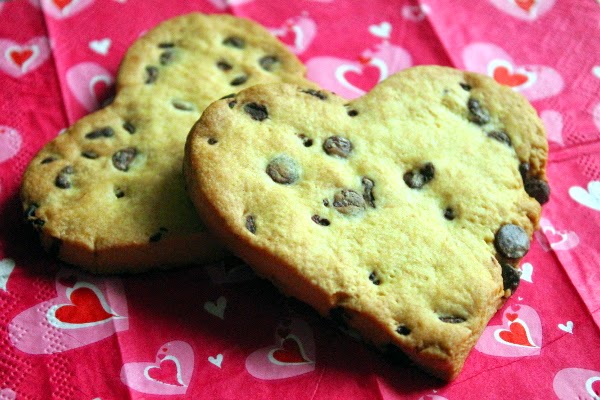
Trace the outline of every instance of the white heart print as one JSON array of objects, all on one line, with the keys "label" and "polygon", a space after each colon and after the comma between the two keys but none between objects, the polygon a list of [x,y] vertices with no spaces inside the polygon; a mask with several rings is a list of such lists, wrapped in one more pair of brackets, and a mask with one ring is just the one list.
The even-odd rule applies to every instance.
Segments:
[{"label": "white heart print", "polygon": [[109,50],[112,43],[110,38],[103,38],[105,39],[93,40],[89,43],[89,45],[90,49],[97,53],[101,55],[107,55]]},{"label": "white heart print", "polygon": [[227,303],[226,297],[221,296],[215,302],[207,301],[204,305],[204,309],[211,314],[221,319],[224,319],[224,314]]},{"label": "white heart print", "polygon": [[385,39],[389,39],[391,35],[392,29],[392,25],[388,22],[383,22],[377,25],[371,25],[369,28],[369,32],[373,35],[377,37]]},{"label": "white heart print", "polygon": [[568,321],[564,324],[558,324],[558,328],[563,331],[568,333],[573,334],[574,323],[572,321]]},{"label": "white heart print", "polygon": [[222,363],[223,359],[223,355],[221,354],[216,355],[218,356],[212,357],[214,356],[209,356],[208,359],[209,362],[219,368],[221,368]]},{"label": "white heart print", "polygon": [[571,187],[569,190],[569,194],[572,199],[581,204],[596,211],[600,211],[600,181],[590,181],[587,186],[587,190],[581,187],[577,186]]}]

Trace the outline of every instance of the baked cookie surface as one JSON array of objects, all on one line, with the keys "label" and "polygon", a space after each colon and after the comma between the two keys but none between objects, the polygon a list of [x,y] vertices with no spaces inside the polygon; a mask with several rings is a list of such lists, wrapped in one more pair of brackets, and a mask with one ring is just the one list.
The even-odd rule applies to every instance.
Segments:
[{"label": "baked cookie surface", "polygon": [[185,138],[205,107],[216,99],[260,82],[303,82],[304,66],[276,39],[256,23],[226,15],[189,14],[165,21],[133,43],[121,63],[116,84],[117,94],[112,104],[79,120],[64,133],[45,146],[31,162],[24,176],[21,193],[26,219],[39,230],[44,247],[63,260],[95,272],[136,272],[157,267],[167,267],[211,261],[221,257],[221,247],[205,230],[185,192],[181,168]]},{"label": "baked cookie surface", "polygon": [[415,67],[392,76],[364,96],[349,103],[331,93],[290,85],[258,85],[209,106],[188,137],[183,166],[189,194],[207,225],[235,253],[286,293],[312,305],[323,315],[334,316],[359,331],[364,338],[381,348],[397,347],[428,372],[446,380],[454,379],[490,319],[519,283],[518,261],[525,255],[540,216],[540,204],[548,200],[549,190],[545,175],[547,144],[543,127],[535,111],[522,96],[484,76],[443,67]]}]

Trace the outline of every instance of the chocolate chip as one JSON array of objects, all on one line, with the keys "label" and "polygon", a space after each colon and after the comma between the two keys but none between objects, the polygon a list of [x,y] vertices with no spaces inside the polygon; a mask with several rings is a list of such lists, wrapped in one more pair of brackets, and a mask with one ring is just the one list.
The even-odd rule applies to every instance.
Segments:
[{"label": "chocolate chip", "polygon": [[220,60],[216,64],[219,69],[223,71],[228,71],[232,69],[233,67],[231,64],[224,60]]},{"label": "chocolate chip", "polygon": [[439,318],[442,322],[454,324],[462,323],[466,321],[465,319],[460,317],[454,316],[440,316]]},{"label": "chocolate chip", "polygon": [[375,285],[380,285],[381,281],[380,280],[377,276],[375,272],[371,272],[369,276],[369,280]]},{"label": "chocolate chip", "polygon": [[521,271],[518,269],[507,263],[501,263],[503,284],[504,290],[509,290],[514,293],[518,286],[520,282]]},{"label": "chocolate chip", "polygon": [[246,229],[252,233],[252,234],[256,234],[256,226],[255,217],[251,215],[250,215],[246,217],[245,225]]},{"label": "chocolate chip", "polygon": [[115,193],[116,198],[121,198],[125,196],[125,194],[123,190],[119,188],[115,188],[114,191],[114,195]]},{"label": "chocolate chip", "polygon": [[291,184],[297,181],[299,177],[299,167],[295,160],[286,155],[281,155],[272,159],[267,166],[266,172],[276,183],[285,184]]},{"label": "chocolate chip", "polygon": [[530,166],[529,163],[520,163],[519,167],[519,171],[521,175],[523,181],[524,183],[527,179],[529,175],[530,170]]},{"label": "chocolate chip", "polygon": [[511,140],[507,133],[503,131],[492,131],[487,133],[488,137],[496,140],[502,143],[504,143],[510,146],[512,145]]},{"label": "chocolate chip", "polygon": [[72,166],[67,166],[62,169],[57,175],[55,179],[55,186],[62,189],[67,189],[71,187],[71,184],[69,175],[73,174],[74,171]]},{"label": "chocolate chip", "polygon": [[40,163],[41,164],[47,164],[56,161],[57,158],[51,156],[43,159]]},{"label": "chocolate chip", "polygon": [[444,217],[449,220],[453,220],[456,217],[454,209],[453,209],[449,207],[444,210]]},{"label": "chocolate chip", "polygon": [[159,231],[150,236],[149,239],[150,242],[158,242],[162,237],[163,232],[161,232]]},{"label": "chocolate chip", "polygon": [[461,82],[460,84],[461,88],[465,90],[466,91],[470,91],[472,89],[471,85],[470,85],[466,83]]},{"label": "chocolate chip", "polygon": [[264,70],[269,71],[273,71],[274,67],[279,63],[279,60],[277,56],[271,55],[266,55],[268,56],[264,56],[259,60],[259,64]]},{"label": "chocolate chip", "polygon": [[353,150],[353,146],[349,139],[339,136],[332,136],[325,140],[323,145],[323,149],[328,155],[341,157],[342,158],[347,158],[352,150]]},{"label": "chocolate chip", "polygon": [[305,93],[318,98],[322,100],[326,100],[327,99],[327,95],[321,91],[316,90],[312,89],[304,89],[306,90],[301,90],[301,92]]},{"label": "chocolate chip", "polygon": [[85,138],[89,139],[108,138],[113,137],[114,135],[114,130],[110,127],[104,127],[95,130],[86,134]]},{"label": "chocolate chip", "polygon": [[213,145],[219,142],[217,140],[213,138],[209,138],[207,141],[209,145]]},{"label": "chocolate chip", "polygon": [[172,48],[176,45],[172,42],[162,42],[158,44],[158,47],[161,48],[165,49],[166,48]]},{"label": "chocolate chip", "polygon": [[145,84],[149,84],[153,83],[157,80],[159,71],[157,67],[153,66],[147,66],[146,69],[146,75]]},{"label": "chocolate chip", "polygon": [[138,154],[137,149],[133,147],[129,147],[131,148],[126,148],[118,151],[113,154],[112,159],[113,164],[115,168],[121,171],[125,172],[129,170],[130,165]]},{"label": "chocolate chip", "polygon": [[26,208],[23,215],[24,217],[24,219],[29,220],[33,218],[35,218],[35,216],[37,209],[40,206],[36,203],[32,203]]},{"label": "chocolate chip", "polygon": [[175,54],[173,50],[166,50],[160,54],[159,59],[160,64],[164,66],[169,64],[173,61],[174,55]]},{"label": "chocolate chip", "polygon": [[173,107],[179,110],[184,111],[191,111],[195,110],[195,105],[192,103],[186,101],[180,100],[173,100],[172,103]]},{"label": "chocolate chip", "polygon": [[354,117],[358,115],[360,113],[356,110],[352,109],[353,110],[348,110],[347,114],[351,117]]},{"label": "chocolate chip", "polygon": [[397,333],[401,335],[406,336],[410,334],[411,332],[411,330],[403,324],[400,324],[396,330]]},{"label": "chocolate chip", "polygon": [[310,147],[313,145],[313,141],[312,139],[307,137],[303,134],[299,134],[298,136],[302,141],[304,146],[306,147]]},{"label": "chocolate chip", "polygon": [[220,100],[232,98],[234,98],[236,94],[234,93],[230,93],[232,94],[229,94],[220,98]]},{"label": "chocolate chip", "polygon": [[85,151],[80,154],[85,158],[90,159],[97,159],[99,156],[96,152],[92,151]]},{"label": "chocolate chip", "polygon": [[329,207],[330,203],[328,199],[323,199],[323,204],[325,207]]},{"label": "chocolate chip", "polygon": [[530,243],[528,236],[524,229],[519,226],[511,224],[506,224],[501,227],[496,234],[495,239],[495,247],[500,254],[505,257],[514,259],[523,257],[529,249]]},{"label": "chocolate chip", "polygon": [[373,208],[375,208],[375,206],[374,201],[375,201],[373,193],[374,184],[373,180],[369,179],[370,178],[363,177],[361,181],[363,186],[363,197],[367,204]]},{"label": "chocolate chip", "polygon": [[126,120],[123,124],[123,128],[128,132],[131,134],[134,134],[136,130],[136,128],[131,122],[127,121]]},{"label": "chocolate chip", "polygon": [[31,220],[30,219],[31,224],[36,228],[38,229],[42,228],[45,224],[46,221],[40,218],[36,218]]},{"label": "chocolate chip", "polygon": [[469,98],[468,103],[468,108],[470,113],[468,117],[469,121],[473,122],[479,125],[487,124],[490,120],[490,114],[486,109],[482,107],[479,101],[473,98]]},{"label": "chocolate chip", "polygon": [[230,102],[229,101],[228,105],[230,109],[232,109],[236,106],[234,105],[237,105],[237,102],[238,101],[234,100]]},{"label": "chocolate chip", "polygon": [[334,197],[333,205],[337,211],[343,214],[348,215],[355,215],[361,213],[365,208],[365,200],[362,195],[353,190],[347,189],[343,189],[335,194]]},{"label": "chocolate chip", "polygon": [[254,103],[249,103],[245,105],[244,106],[244,111],[248,114],[249,114],[251,118],[257,121],[262,121],[268,118],[268,111],[266,107],[266,106],[260,104]]},{"label": "chocolate chip", "polygon": [[404,174],[403,178],[406,184],[411,188],[416,189],[420,189],[427,183],[433,179],[435,175],[435,168],[431,162],[428,162],[424,164],[417,170],[410,171]]},{"label": "chocolate chip", "polygon": [[235,36],[230,36],[223,41],[223,44],[227,46],[237,48],[242,50],[245,46],[245,42],[242,38]]},{"label": "chocolate chip", "polygon": [[249,77],[246,75],[240,75],[232,80],[230,83],[230,85],[234,86],[238,86],[243,84],[246,83]]},{"label": "chocolate chip", "polygon": [[525,182],[524,187],[525,191],[532,197],[536,199],[540,205],[544,204],[549,201],[550,193],[550,188],[547,182],[543,180],[534,178],[528,178]]},{"label": "chocolate chip", "polygon": [[328,226],[330,225],[330,221],[328,219],[322,218],[318,215],[313,215],[311,218],[314,222],[320,225],[324,226]]}]

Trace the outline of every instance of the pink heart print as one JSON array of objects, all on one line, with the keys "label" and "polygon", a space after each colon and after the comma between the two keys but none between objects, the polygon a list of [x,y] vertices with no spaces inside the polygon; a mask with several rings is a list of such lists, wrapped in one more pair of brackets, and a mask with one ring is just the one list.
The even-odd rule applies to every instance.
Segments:
[{"label": "pink heart print", "polygon": [[21,147],[22,141],[21,136],[18,131],[10,127],[0,125],[0,163],[8,160],[15,156],[19,151]]},{"label": "pink heart print", "polygon": [[91,344],[111,336],[117,332],[127,330],[129,326],[127,305],[122,283],[119,279],[93,277],[82,272],[63,269],[57,273],[55,283],[57,297],[38,304],[18,314],[9,324],[8,328],[10,340],[15,347],[28,354],[48,354],[59,353]]},{"label": "pink heart print", "polygon": [[600,371],[591,370],[579,368],[566,368],[559,371],[555,376],[553,383],[554,390],[559,399],[581,399],[600,400]]},{"label": "pink heart print", "polygon": [[[16,394],[13,390],[6,388],[0,390],[0,400],[15,400],[17,399],[17,395]],[[1,11],[1,6],[0,9]]]},{"label": "pink heart print", "polygon": [[529,21],[533,21],[540,17],[552,9],[556,0],[489,0],[496,8],[518,19]]},{"label": "pink heart print", "polygon": [[502,325],[488,326],[484,331],[475,347],[479,351],[488,355],[504,357],[512,357],[535,356],[540,354],[542,343],[542,325],[538,313],[532,308],[525,305],[512,305],[504,310],[502,318]]},{"label": "pink heart print", "polygon": [[113,85],[114,81],[113,77],[110,72],[100,65],[92,62],[83,62],[73,66],[67,70],[66,75],[67,84],[74,96],[86,111],[90,112],[98,109],[100,102],[100,97],[105,94],[109,87]]},{"label": "pink heart print", "polygon": [[362,52],[357,62],[339,58],[326,56],[313,58],[307,61],[307,77],[322,87],[348,99],[360,97],[371,89],[379,82],[391,75],[401,70],[412,66],[412,58],[409,52],[401,47],[392,44],[387,41],[383,42],[375,46],[374,50],[368,49]]},{"label": "pink heart print", "polygon": [[564,147],[564,142],[562,134],[563,126],[563,119],[562,115],[558,112],[553,110],[545,110],[540,113],[540,118],[542,121],[546,130],[548,140],[557,144]]},{"label": "pink heart print", "polygon": [[306,14],[287,19],[280,28],[272,28],[268,30],[280,40],[285,43],[290,51],[298,55],[306,51],[314,39],[317,33],[317,25],[315,21]]},{"label": "pink heart print", "polygon": [[36,69],[48,59],[51,53],[49,43],[47,38],[43,36],[37,36],[25,43],[21,44],[9,39],[0,39],[0,70],[13,77],[18,78]]},{"label": "pink heart print", "polygon": [[551,67],[540,65],[528,65],[520,66],[515,63],[510,55],[500,47],[494,44],[477,42],[466,46],[462,53],[462,58],[466,69],[493,77],[498,82],[508,86],[524,95],[528,100],[533,101],[548,98],[557,95],[563,90],[564,82],[560,74]]},{"label": "pink heart print", "polygon": [[259,379],[270,380],[283,379],[308,373],[314,371],[316,362],[315,345],[312,330],[305,321],[296,318],[287,321],[283,321],[276,330],[275,337],[275,344],[261,348],[255,351],[248,356],[245,363],[247,371],[253,376]]},{"label": "pink heart print", "polygon": [[30,0],[31,4],[37,7],[41,7],[46,14],[51,16],[56,19],[64,19],[73,16],[93,4],[94,0]]},{"label": "pink heart print", "polygon": [[194,368],[194,354],[191,345],[183,341],[172,341],[162,345],[157,352],[153,362],[132,362],[123,364],[120,375],[121,381],[130,388],[142,393],[160,395],[182,395],[186,393],[191,381]]},{"label": "pink heart print", "polygon": [[545,218],[541,218],[540,221],[541,232],[537,231],[535,235],[543,250],[548,251],[551,249],[559,251],[562,250],[564,251],[576,248],[580,241],[576,232],[567,230],[556,230],[550,221]]},{"label": "pink heart print", "polygon": [[209,0],[210,3],[218,9],[220,10],[224,10],[228,7],[232,6],[236,6],[252,2],[255,0]]}]

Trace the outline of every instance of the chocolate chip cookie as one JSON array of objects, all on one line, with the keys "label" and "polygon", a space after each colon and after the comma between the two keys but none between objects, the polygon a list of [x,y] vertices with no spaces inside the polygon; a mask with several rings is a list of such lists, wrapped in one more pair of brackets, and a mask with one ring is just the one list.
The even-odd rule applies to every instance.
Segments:
[{"label": "chocolate chip cookie", "polygon": [[444,67],[426,66],[409,69],[394,75],[357,100],[349,102],[331,93],[287,84],[258,85],[209,106],[191,132],[186,145],[184,172],[191,198],[206,224],[228,247],[287,294],[311,304],[316,310],[358,330],[366,340],[383,349],[400,350],[428,372],[448,381],[455,378],[490,318],[517,288],[520,274],[518,263],[526,253],[540,217],[541,205],[549,199],[549,188],[545,174],[547,143],[543,126],[530,104],[519,94],[485,76]]},{"label": "chocolate chip cookie", "polygon": [[190,128],[210,102],[260,82],[304,82],[304,66],[265,29],[250,21],[226,15],[204,15],[195,13],[178,17],[164,22],[136,41],[127,52],[119,70],[116,85],[117,94],[112,104],[78,121],[64,133],[45,146],[31,162],[25,173],[21,193],[26,220],[39,231],[44,247],[63,260],[95,272],[135,272],[157,267],[169,267],[191,263],[213,261],[221,256],[221,248],[205,230],[186,194],[181,169],[185,139]]}]

